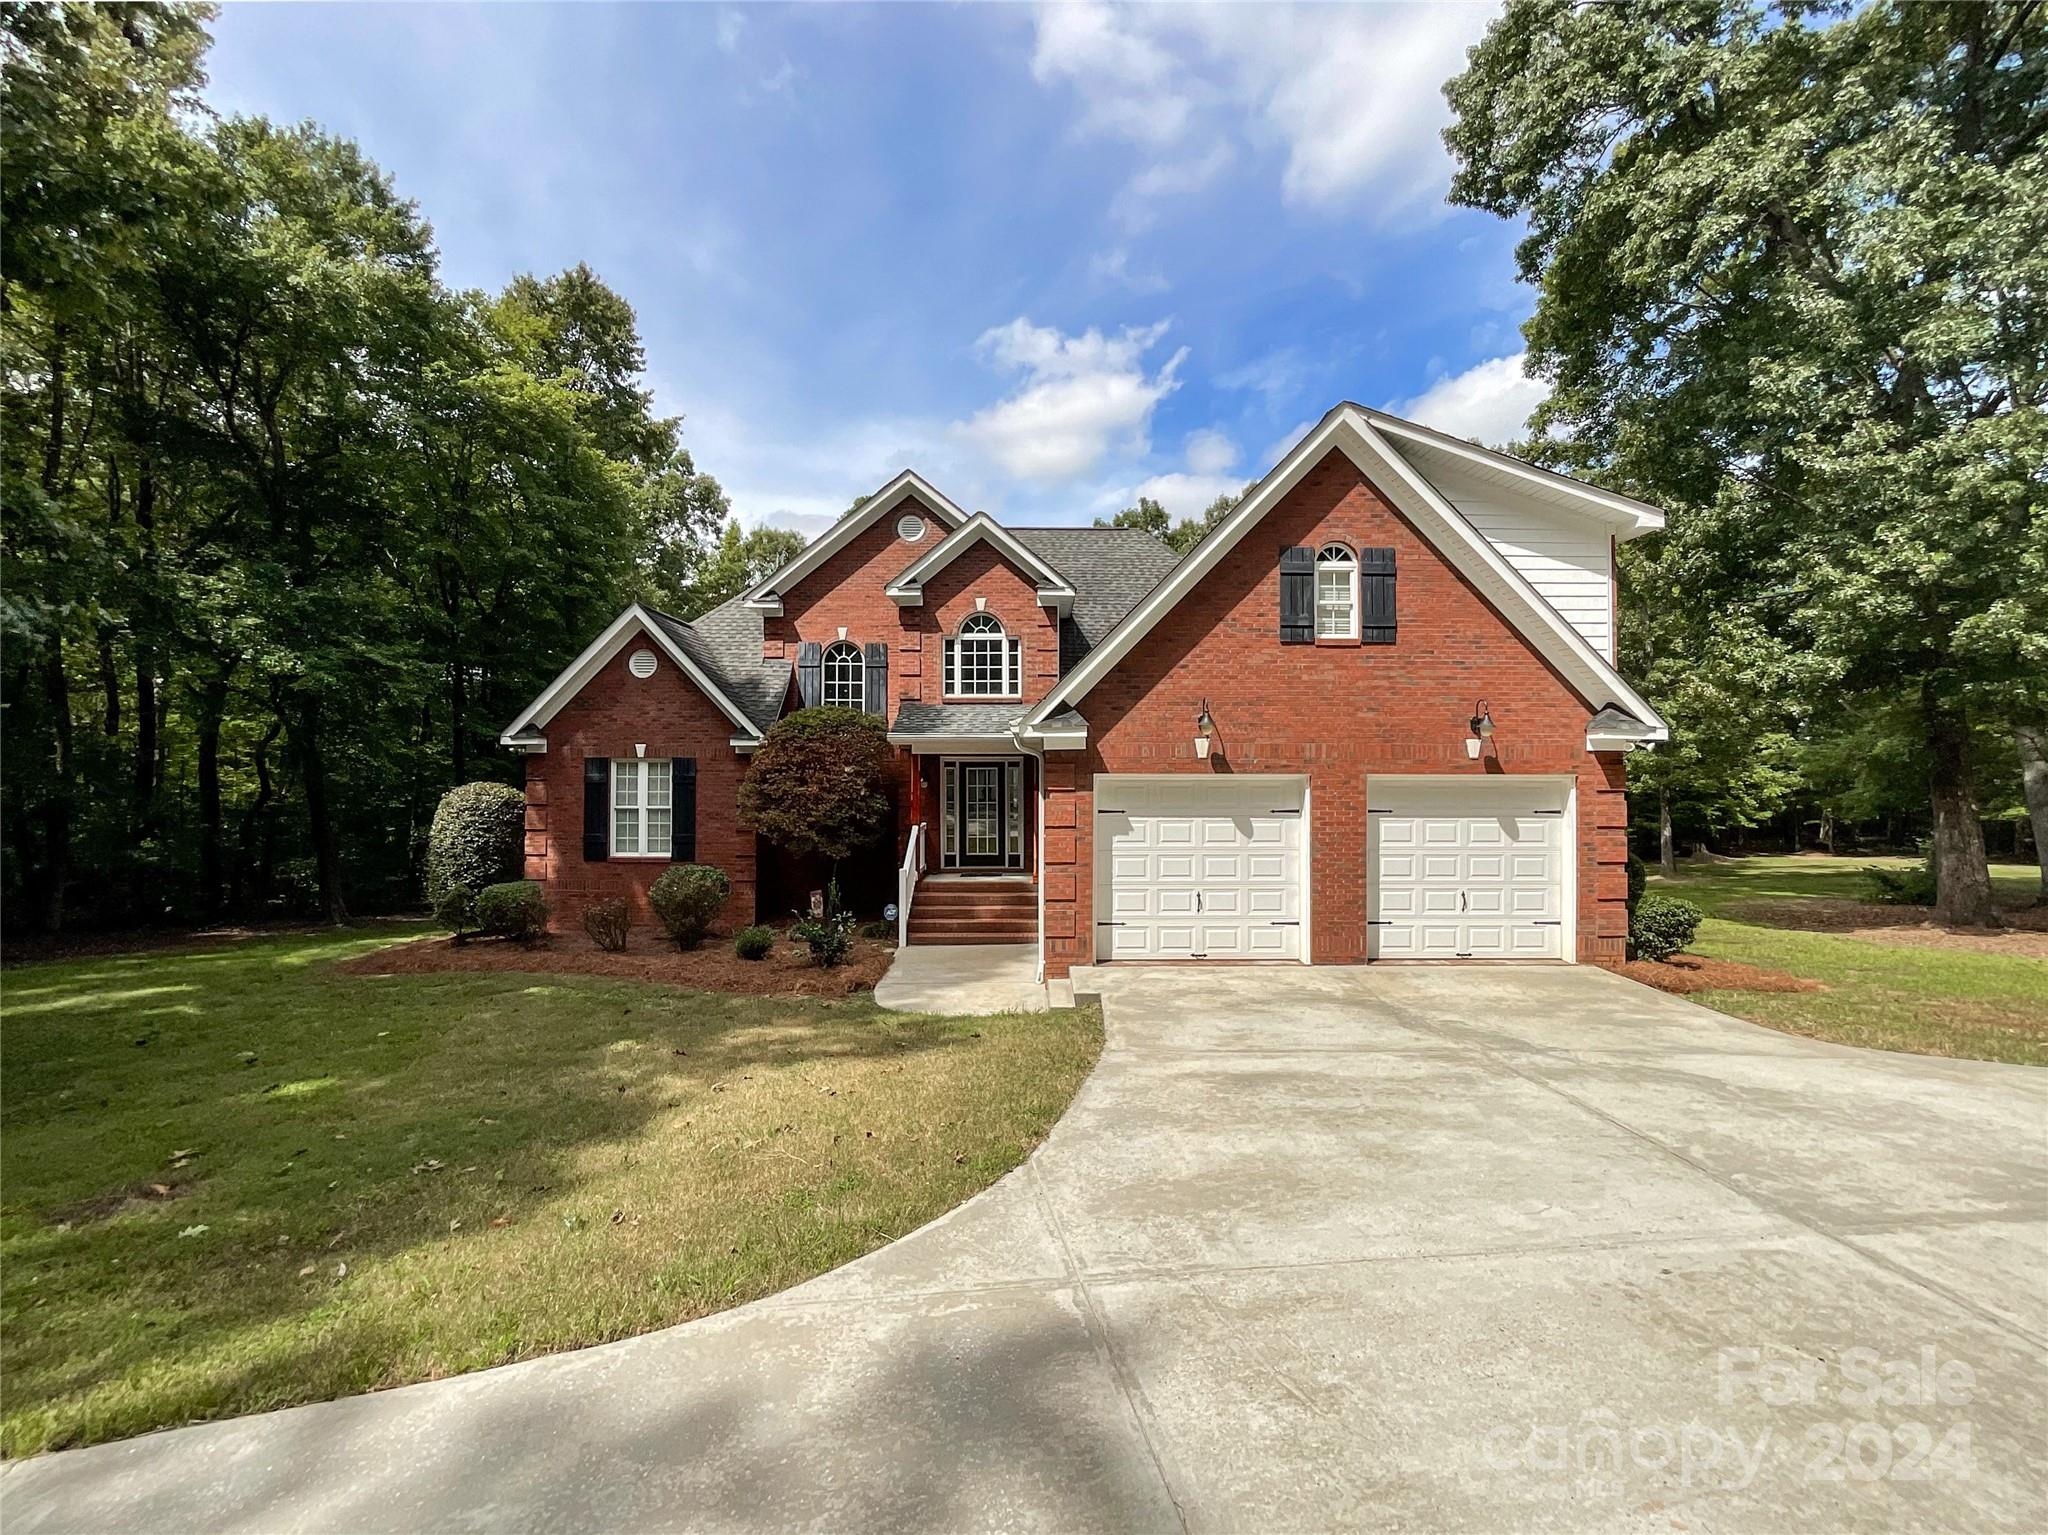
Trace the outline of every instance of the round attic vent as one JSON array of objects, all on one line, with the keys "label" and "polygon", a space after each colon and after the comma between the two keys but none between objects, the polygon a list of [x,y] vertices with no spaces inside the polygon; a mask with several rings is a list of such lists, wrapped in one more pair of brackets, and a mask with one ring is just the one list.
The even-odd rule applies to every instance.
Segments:
[{"label": "round attic vent", "polygon": [[899,537],[905,541],[912,542],[918,541],[925,535],[926,527],[924,519],[916,513],[906,513],[897,521],[896,528]]},{"label": "round attic vent", "polygon": [[629,670],[634,677],[643,679],[652,675],[657,668],[657,659],[655,653],[648,649],[642,648],[634,652],[629,659]]}]

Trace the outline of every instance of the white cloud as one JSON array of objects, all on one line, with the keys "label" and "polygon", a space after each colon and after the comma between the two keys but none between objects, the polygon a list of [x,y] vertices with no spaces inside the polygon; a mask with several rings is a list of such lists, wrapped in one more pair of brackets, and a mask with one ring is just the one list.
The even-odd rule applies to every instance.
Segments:
[{"label": "white cloud", "polygon": [[1259,460],[1258,471],[1261,476],[1279,463],[1316,425],[1315,420],[1303,420],[1269,446]]},{"label": "white cloud", "polygon": [[[1081,103],[1080,131],[1124,137],[1153,157],[1153,167],[1204,165],[1239,139],[1283,152],[1282,192],[1289,202],[1305,206],[1363,208],[1383,222],[1412,217],[1440,201],[1451,169],[1438,134],[1449,116],[1440,91],[1499,7],[1485,2],[1356,6],[1047,4],[1039,10],[1032,70],[1040,83],[1070,85]],[[1196,189],[1172,174],[1146,191],[1136,179],[1118,199],[1125,216],[1143,201]]]},{"label": "white cloud", "polygon": [[720,51],[729,55],[736,53],[745,27],[745,16],[735,9],[725,8],[719,11],[715,25],[715,42]]},{"label": "white cloud", "polygon": [[1153,476],[1139,483],[1122,504],[1134,504],[1141,498],[1150,498],[1160,503],[1175,519],[1200,515],[1221,494],[1239,492],[1244,484],[1240,477],[1226,474],[1212,475],[1174,472]]},{"label": "white cloud", "polygon": [[1240,455],[1237,446],[1223,431],[1212,427],[1191,432],[1186,441],[1186,457],[1190,471],[1205,475],[1220,475],[1234,467]]},{"label": "white cloud", "polygon": [[1526,352],[1484,361],[1459,374],[1441,379],[1417,397],[1388,405],[1389,412],[1452,434],[1493,446],[1511,442],[1526,434],[1528,416],[1548,396],[1549,384],[1525,374]]},{"label": "white cloud", "polygon": [[1169,322],[1126,328],[1110,337],[1093,328],[1074,337],[1022,318],[983,333],[976,348],[997,367],[1023,376],[1014,393],[958,425],[957,433],[1015,478],[1040,482],[1067,481],[1089,472],[1114,449],[1137,455],[1149,450],[1147,434],[1154,407],[1178,386],[1177,373],[1188,349],[1177,350],[1155,373],[1146,372],[1145,354],[1162,338]]},{"label": "white cloud", "polygon": [[1090,260],[1090,275],[1099,282],[1116,284],[1138,294],[1154,294],[1166,291],[1170,285],[1164,276],[1156,272],[1143,273],[1130,271],[1130,254],[1125,247],[1119,246],[1096,254]]}]

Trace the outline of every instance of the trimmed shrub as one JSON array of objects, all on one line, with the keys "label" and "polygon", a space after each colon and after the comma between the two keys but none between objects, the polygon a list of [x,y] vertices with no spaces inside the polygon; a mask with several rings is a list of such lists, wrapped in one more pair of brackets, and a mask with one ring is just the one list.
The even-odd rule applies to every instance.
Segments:
[{"label": "trimmed shrub", "polygon": [[897,935],[897,924],[891,921],[881,920],[873,920],[861,924],[858,931],[862,938],[872,940],[893,940]]},{"label": "trimmed shrub", "polygon": [[813,965],[825,968],[835,967],[845,961],[852,947],[854,920],[850,914],[842,912],[817,918],[803,918],[793,925],[792,934],[808,945]]},{"label": "trimmed shrub", "polygon": [[699,945],[730,894],[730,881],[718,868],[694,864],[678,864],[662,872],[649,891],[649,900],[657,919],[680,949],[693,949]]},{"label": "trimmed shrub", "polygon": [[428,833],[424,889],[429,907],[439,915],[443,896],[452,885],[462,885],[479,892],[498,883],[518,880],[523,862],[525,806],[523,791],[506,783],[472,782],[449,790],[440,800]]},{"label": "trimmed shrub", "polygon": [[1645,894],[1630,916],[1630,943],[1638,957],[1661,961],[1686,948],[1694,938],[1704,915],[1700,908],[1687,901],[1663,896]]},{"label": "trimmed shrub", "polygon": [[1937,879],[1930,861],[1906,869],[1897,870],[1868,865],[1863,872],[1871,885],[1873,901],[1888,905],[1933,906],[1937,899]]},{"label": "trimmed shrub", "polygon": [[776,940],[776,934],[772,928],[762,925],[755,925],[742,929],[736,936],[734,942],[735,953],[741,960],[756,961],[764,959],[771,951]]},{"label": "trimmed shrub", "polygon": [[475,892],[468,885],[452,884],[444,889],[433,910],[433,921],[451,932],[455,942],[462,943],[477,927]]},{"label": "trimmed shrub", "polygon": [[888,827],[895,751],[886,740],[887,725],[880,717],[852,709],[816,707],[795,711],[775,722],[753,756],[737,795],[741,825],[798,856],[819,856],[834,863],[879,840]]},{"label": "trimmed shrub", "polygon": [[607,952],[624,952],[631,924],[629,903],[618,897],[594,902],[584,911],[583,924],[586,933],[599,948]]},{"label": "trimmed shrub", "polygon": [[1632,851],[1627,858],[1626,873],[1627,882],[1626,907],[1632,914],[1645,893],[1647,880],[1647,868],[1643,860]]},{"label": "trimmed shrub", "polygon": [[539,882],[521,880],[490,885],[479,892],[475,904],[477,924],[484,932],[530,944],[546,935],[549,905]]}]

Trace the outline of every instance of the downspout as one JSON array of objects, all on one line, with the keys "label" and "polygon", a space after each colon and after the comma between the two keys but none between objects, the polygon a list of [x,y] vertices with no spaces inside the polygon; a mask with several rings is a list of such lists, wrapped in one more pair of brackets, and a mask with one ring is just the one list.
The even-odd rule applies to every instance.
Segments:
[{"label": "downspout", "polygon": [[1013,729],[1011,733],[1013,741],[1020,749],[1034,757],[1037,763],[1037,782],[1035,798],[1037,809],[1036,864],[1035,893],[1037,938],[1037,960],[1034,982],[1043,986],[1045,982],[1045,947],[1044,810],[1046,789],[1044,750]]}]

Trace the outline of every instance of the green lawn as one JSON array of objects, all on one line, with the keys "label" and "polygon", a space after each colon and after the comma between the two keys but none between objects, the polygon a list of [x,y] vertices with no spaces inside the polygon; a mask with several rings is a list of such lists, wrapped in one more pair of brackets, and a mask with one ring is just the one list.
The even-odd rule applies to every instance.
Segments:
[{"label": "green lawn", "polygon": [[[1692,900],[1709,914],[1691,951],[1823,982],[1829,990],[1812,993],[1704,992],[1693,998],[1722,1011],[1795,1033],[1872,1048],[2030,1064],[2048,1064],[2048,960],[1904,945],[1775,927],[1740,909],[1742,902],[1868,898],[1868,885],[1859,872],[1873,863],[1904,868],[1908,860],[1804,857],[1747,858],[1704,866],[1686,865],[1675,880],[1653,874],[1648,888]],[[2004,903],[2021,907],[2039,889],[2036,869],[1994,865],[1993,877]]]},{"label": "green lawn", "polygon": [[851,1259],[943,1212],[1017,1164],[1061,1113],[1101,1048],[1096,1011],[952,1021],[884,1013],[865,997],[823,1002],[734,998],[631,983],[507,974],[376,977],[337,974],[330,961],[393,941],[390,931],[358,932],[21,967],[5,973],[0,1305],[6,1387],[0,1447],[11,1456],[439,1376],[646,1331],[762,1296]]}]

